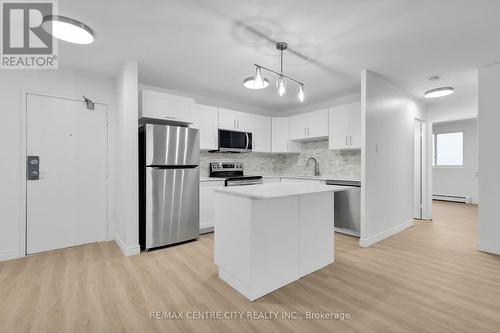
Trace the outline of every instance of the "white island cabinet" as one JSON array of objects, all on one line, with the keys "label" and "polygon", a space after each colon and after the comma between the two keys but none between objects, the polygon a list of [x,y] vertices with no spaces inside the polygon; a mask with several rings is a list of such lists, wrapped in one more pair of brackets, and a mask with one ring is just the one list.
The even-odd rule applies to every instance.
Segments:
[{"label": "white island cabinet", "polygon": [[316,184],[275,184],[218,188],[214,189],[215,217],[216,221],[215,234],[215,250],[214,259],[219,271],[219,277],[252,301],[281,287],[334,262],[334,233],[332,228],[334,216],[334,192],[341,189],[336,187]]}]

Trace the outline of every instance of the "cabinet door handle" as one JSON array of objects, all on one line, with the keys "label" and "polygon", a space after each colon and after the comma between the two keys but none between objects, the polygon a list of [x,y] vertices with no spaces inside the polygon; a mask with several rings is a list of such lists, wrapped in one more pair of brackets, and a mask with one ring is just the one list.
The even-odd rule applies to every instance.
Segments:
[{"label": "cabinet door handle", "polygon": [[239,120],[236,120],[237,126],[238,130],[239,128]]},{"label": "cabinet door handle", "polygon": [[345,139],[345,145],[348,145],[348,136],[346,136]]},{"label": "cabinet door handle", "polygon": [[289,152],[290,151],[289,144],[287,141],[287,145],[286,148],[287,146],[286,151]]},{"label": "cabinet door handle", "polygon": [[168,116],[164,116],[164,118],[171,119],[178,119],[176,117]]},{"label": "cabinet door handle", "polygon": [[350,144],[352,147],[352,136],[350,136]]}]

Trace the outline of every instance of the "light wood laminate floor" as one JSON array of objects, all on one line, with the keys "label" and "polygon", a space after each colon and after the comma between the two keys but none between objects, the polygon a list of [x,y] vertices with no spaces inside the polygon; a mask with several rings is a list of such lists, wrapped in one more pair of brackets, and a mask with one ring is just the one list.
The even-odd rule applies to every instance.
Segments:
[{"label": "light wood laminate floor", "polygon": [[[416,222],[416,226],[367,249],[360,248],[355,238],[335,234],[336,263],[299,280],[252,303],[219,279],[213,260],[213,235],[203,235],[198,241],[130,257],[124,257],[113,241],[70,248],[0,263],[0,332],[224,332],[228,331],[249,332],[321,332],[325,331],[349,332],[500,332],[500,257],[476,251],[477,207],[459,204],[434,203],[435,222]],[[149,320],[150,311],[296,311],[302,316],[306,311],[319,312],[350,312],[351,320],[228,320]]]}]

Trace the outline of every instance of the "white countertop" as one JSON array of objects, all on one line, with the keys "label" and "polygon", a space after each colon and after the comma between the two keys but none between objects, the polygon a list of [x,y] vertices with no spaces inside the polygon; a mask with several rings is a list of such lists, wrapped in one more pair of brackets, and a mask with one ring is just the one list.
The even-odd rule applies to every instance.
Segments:
[{"label": "white countertop", "polygon": [[[334,180],[355,181],[359,181],[359,179],[351,179],[332,176],[325,175],[320,176],[316,176],[310,175],[312,176],[304,175],[296,175],[282,174],[278,174],[276,175],[264,175],[261,177],[266,178],[287,178],[298,179],[321,180]],[[225,178],[216,178],[212,177],[200,176],[200,180],[201,182],[210,181],[224,181]]]},{"label": "white countertop", "polygon": [[324,175],[317,176],[311,175],[295,175],[285,174],[282,174],[278,175],[263,176],[265,179],[266,177],[273,178],[289,178],[300,179],[321,180],[334,180],[353,181],[359,181],[359,179],[354,179],[344,178],[336,176]]},{"label": "white countertop", "polygon": [[334,186],[318,184],[296,184],[290,183],[286,184],[278,183],[268,184],[246,186],[237,186],[231,187],[215,188],[214,191],[224,193],[261,199],[269,199],[308,194],[327,192],[335,192],[348,190],[352,187],[340,186]]}]

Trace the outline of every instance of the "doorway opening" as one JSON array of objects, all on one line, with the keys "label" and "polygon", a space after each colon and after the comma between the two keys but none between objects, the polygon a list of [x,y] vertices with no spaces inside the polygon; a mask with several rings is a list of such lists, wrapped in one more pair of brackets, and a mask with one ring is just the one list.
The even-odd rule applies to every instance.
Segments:
[{"label": "doorway opening", "polygon": [[433,153],[432,151],[433,183],[432,190],[433,200],[466,204],[479,205],[479,166],[478,143],[478,123],[477,118],[467,119],[439,122],[433,123],[432,144]]}]

